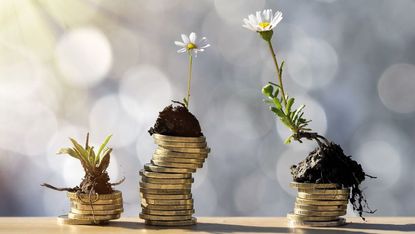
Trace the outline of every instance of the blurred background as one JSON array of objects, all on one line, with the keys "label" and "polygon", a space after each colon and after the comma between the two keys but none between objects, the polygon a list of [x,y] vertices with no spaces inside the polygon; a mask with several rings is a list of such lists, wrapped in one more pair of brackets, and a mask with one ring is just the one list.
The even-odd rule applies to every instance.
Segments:
[{"label": "blurred background", "polygon": [[187,56],[175,53],[178,48],[172,43],[183,33],[195,32],[208,38],[211,46],[195,60],[190,109],[198,117],[212,152],[201,170],[197,172],[193,188],[197,216],[285,216],[293,207],[295,190],[288,187],[291,180],[289,167],[303,159],[315,146],[312,142],[283,145],[283,140],[289,134],[280,124],[262,101],[261,87],[269,81],[276,81],[272,60],[264,42],[258,35],[241,27],[242,19],[254,11],[269,8],[282,10],[284,18],[275,31],[273,40],[279,59],[286,61],[285,80],[287,93],[297,97],[297,105],[304,102],[306,116],[313,120],[311,127],[341,145],[347,154],[361,162],[367,173],[379,177],[362,184],[372,209],[378,209],[376,216],[415,215],[414,185],[415,91],[415,0],[382,1],[378,0],[358,0],[354,1],[328,0],[253,1],[207,0],[202,1],[164,0],[141,1],[133,0],[4,0],[0,4],[0,216],[54,216],[65,214],[69,207],[65,192],[51,191],[39,185],[44,182],[63,187],[78,185],[83,175],[80,163],[71,157],[54,155],[59,148],[71,145],[67,137],[74,137],[82,141],[89,130],[93,144],[99,144],[107,134],[114,134],[110,145],[114,150],[109,173],[114,182],[126,176],[126,181],[118,187],[123,193],[125,204],[125,216],[139,216],[138,172],[150,159],[155,146],[147,131],[153,125],[158,114],[172,99],[181,100],[186,94]]}]

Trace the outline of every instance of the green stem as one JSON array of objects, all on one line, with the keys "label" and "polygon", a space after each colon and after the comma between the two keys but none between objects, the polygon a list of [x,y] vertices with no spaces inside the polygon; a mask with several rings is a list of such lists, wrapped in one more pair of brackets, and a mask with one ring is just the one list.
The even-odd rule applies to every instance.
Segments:
[{"label": "green stem", "polygon": [[282,81],[282,74],[280,70],[279,65],[277,60],[276,55],[273,48],[271,40],[267,40],[269,47],[277,72],[279,84],[283,100],[284,104],[285,107],[287,104],[285,93]]},{"label": "green stem", "polygon": [[189,52],[189,76],[187,90],[187,103],[186,107],[188,108],[190,99],[190,90],[192,75],[192,66],[193,58],[191,54]]}]

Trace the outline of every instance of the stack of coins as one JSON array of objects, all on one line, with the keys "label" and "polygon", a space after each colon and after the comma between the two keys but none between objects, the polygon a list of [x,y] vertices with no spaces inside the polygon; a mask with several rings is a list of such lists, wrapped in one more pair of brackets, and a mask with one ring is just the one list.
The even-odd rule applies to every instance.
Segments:
[{"label": "stack of coins", "polygon": [[110,194],[98,194],[92,195],[70,192],[69,191],[67,195],[71,202],[71,208],[70,213],[66,216],[61,216],[58,218],[58,222],[64,224],[102,224],[114,219],[118,219],[123,211],[123,206],[122,193],[119,191],[115,191]]},{"label": "stack of coins", "polygon": [[303,183],[298,183],[294,182],[289,185],[294,188],[298,188],[298,193],[295,204],[294,212],[287,215],[289,222],[291,226],[307,226],[320,227],[339,226],[345,224],[345,219],[340,217],[346,214],[347,206],[350,192],[350,188],[342,188],[337,184],[325,184]]},{"label": "stack of coins", "polygon": [[196,168],[202,168],[204,162],[210,150],[207,146],[206,140],[204,136],[198,137],[181,137],[152,134],[157,147],[152,158],[151,163],[145,165],[143,170],[139,171],[142,178],[140,185],[140,191],[142,212],[140,214],[140,218],[144,219],[146,224],[160,226],[179,226],[192,225],[196,223],[196,218],[193,217],[194,212],[193,200],[191,190],[191,186],[193,182],[192,173],[196,172]]}]

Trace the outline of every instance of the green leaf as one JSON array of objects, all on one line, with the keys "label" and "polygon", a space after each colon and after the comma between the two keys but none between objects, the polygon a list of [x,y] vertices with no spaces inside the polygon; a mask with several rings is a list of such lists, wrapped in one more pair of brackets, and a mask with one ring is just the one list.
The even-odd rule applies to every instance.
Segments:
[{"label": "green leaf", "polygon": [[279,86],[276,87],[278,87],[275,91],[273,95],[274,97],[278,97],[279,92],[280,90]]},{"label": "green leaf", "polygon": [[87,157],[88,157],[88,153],[87,152],[75,139],[71,138],[70,139],[70,140],[74,146],[74,148],[83,159],[88,162],[89,161]]},{"label": "green leaf", "polygon": [[293,129],[293,127],[289,120],[286,118],[281,118],[281,120],[285,126],[289,128],[289,129]]},{"label": "green leaf", "polygon": [[270,110],[275,113],[275,114],[281,118],[285,118],[286,117],[284,113],[279,109],[274,107],[270,107]]},{"label": "green leaf", "polygon": [[276,97],[274,97],[273,100],[274,104],[276,107],[277,108],[282,111],[282,106],[280,100]]},{"label": "green leaf", "polygon": [[286,113],[290,113],[291,112],[291,108],[294,103],[295,99],[294,98],[290,98],[289,100],[288,98],[286,109]]},{"label": "green leaf", "polygon": [[95,162],[96,159],[94,149],[93,151],[93,147],[89,147],[87,151],[88,151],[88,160],[90,164],[94,166],[96,165]]},{"label": "green leaf", "polygon": [[306,105],[302,105],[295,111],[294,118],[298,118],[295,116],[298,116],[304,108],[305,106]]},{"label": "green leaf", "polygon": [[112,151],[112,149],[107,149],[109,150],[106,150],[104,154],[102,155],[104,155],[98,166],[98,171],[102,172],[102,171],[106,170],[109,165],[110,159],[110,154]]},{"label": "green leaf", "polygon": [[80,156],[78,155],[76,151],[70,148],[62,148],[56,153],[59,154],[67,154],[77,159],[79,159]]},{"label": "green leaf", "polygon": [[274,89],[272,85],[270,84],[265,85],[262,89],[262,93],[266,96],[271,97],[273,97],[273,91]]},{"label": "green leaf", "polygon": [[189,105],[187,98],[183,98],[183,101],[186,108],[188,108],[188,103]]},{"label": "green leaf", "polygon": [[300,115],[296,114],[298,115],[294,115],[293,122],[294,120],[294,123],[298,124],[299,123],[299,119],[301,119],[304,113],[303,111]]},{"label": "green leaf", "polygon": [[282,61],[280,66],[279,75],[282,76],[283,70],[284,64],[285,66],[285,61]]},{"label": "green leaf", "polygon": [[96,157],[100,158],[101,154],[101,153],[104,149],[110,140],[112,136],[112,134],[108,136],[107,136],[104,141],[101,145],[97,153]]}]

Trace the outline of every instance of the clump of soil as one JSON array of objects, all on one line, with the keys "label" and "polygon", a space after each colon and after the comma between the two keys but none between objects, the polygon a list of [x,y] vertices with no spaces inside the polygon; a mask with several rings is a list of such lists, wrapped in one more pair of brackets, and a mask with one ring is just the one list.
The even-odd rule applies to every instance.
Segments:
[{"label": "clump of soil", "polygon": [[198,137],[203,135],[201,129],[199,122],[196,118],[184,105],[181,104],[176,106],[170,105],[166,107],[160,112],[155,124],[153,128],[152,126],[148,131],[151,135],[156,133],[159,134],[171,136],[194,137]]},{"label": "clump of soil", "polygon": [[113,191],[108,173],[106,171],[101,174],[97,176],[88,174],[85,175],[80,185],[80,189],[82,193],[89,193],[92,191],[98,194],[111,194]]},{"label": "clump of soil", "polygon": [[375,213],[369,207],[365,198],[359,186],[366,177],[375,178],[366,174],[363,170],[361,165],[351,158],[351,156],[346,156],[340,146],[326,140],[326,144],[321,144],[307,156],[304,160],[291,167],[291,173],[295,182],[308,183],[335,183],[341,185],[346,188],[351,188],[351,196],[349,199],[355,211],[358,212],[359,216],[363,218],[363,213]]}]

